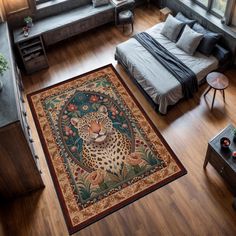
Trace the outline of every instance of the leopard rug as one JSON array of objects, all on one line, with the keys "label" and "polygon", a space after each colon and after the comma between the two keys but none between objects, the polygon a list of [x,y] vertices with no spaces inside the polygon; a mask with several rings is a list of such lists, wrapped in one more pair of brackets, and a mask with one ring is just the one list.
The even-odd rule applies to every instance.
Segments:
[{"label": "leopard rug", "polygon": [[54,183],[69,231],[71,234],[152,191],[185,174],[186,170],[158,131],[126,85],[115,70],[111,64],[85,74],[33,93],[27,96]]}]

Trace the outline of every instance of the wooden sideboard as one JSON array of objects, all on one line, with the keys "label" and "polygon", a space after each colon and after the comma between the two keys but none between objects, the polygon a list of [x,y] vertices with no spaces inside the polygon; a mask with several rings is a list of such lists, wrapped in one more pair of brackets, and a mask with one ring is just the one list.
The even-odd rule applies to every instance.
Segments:
[{"label": "wooden sideboard", "polygon": [[25,71],[29,74],[37,71],[47,67],[48,65],[47,59],[45,51],[45,47],[49,46],[58,42],[102,25],[114,21],[114,5],[110,4],[98,7],[94,9],[90,1],[89,4],[75,8],[75,9],[68,11],[42,19],[35,21],[32,28],[31,28],[27,37],[25,37],[21,28],[16,29],[13,31],[14,41],[18,49],[19,54],[24,66]]},{"label": "wooden sideboard", "polygon": [[[231,192],[233,193],[234,197],[233,205],[235,209],[236,207],[236,160],[234,160],[232,156],[232,152],[236,150],[236,144],[233,140],[233,132],[234,128],[233,125],[229,125],[223,130],[208,143],[208,147],[203,167],[206,168],[206,167],[209,161],[214,168],[215,168],[225,181],[227,184]],[[220,143],[220,139],[223,137],[227,137],[231,140],[231,144],[229,149],[225,150],[222,149]]]},{"label": "wooden sideboard", "polygon": [[11,45],[8,27],[7,23],[0,23],[0,51],[5,57],[7,59],[9,68],[0,79],[3,81],[3,87],[0,93],[0,199],[6,199],[15,197],[40,188],[44,186],[41,176],[40,168],[38,162],[38,157],[35,153],[33,141],[25,107],[25,103],[23,95],[23,85],[21,80],[20,73],[15,63]]}]

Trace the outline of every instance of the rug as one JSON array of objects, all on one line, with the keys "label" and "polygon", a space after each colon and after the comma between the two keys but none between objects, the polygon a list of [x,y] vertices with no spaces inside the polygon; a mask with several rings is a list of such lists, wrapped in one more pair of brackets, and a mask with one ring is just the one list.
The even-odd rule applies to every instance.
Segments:
[{"label": "rug", "polygon": [[33,93],[27,96],[47,160],[50,171],[70,234],[75,232],[156,189],[185,174],[186,170],[175,155],[135,98],[111,64],[101,68]]}]

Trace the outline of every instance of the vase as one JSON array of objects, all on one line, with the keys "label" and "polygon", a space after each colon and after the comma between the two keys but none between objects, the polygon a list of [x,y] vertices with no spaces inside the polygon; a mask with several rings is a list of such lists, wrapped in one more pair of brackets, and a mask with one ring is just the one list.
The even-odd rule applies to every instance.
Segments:
[{"label": "vase", "polygon": [[27,27],[30,28],[33,26],[33,22],[32,21],[28,21],[30,22],[27,22]]}]

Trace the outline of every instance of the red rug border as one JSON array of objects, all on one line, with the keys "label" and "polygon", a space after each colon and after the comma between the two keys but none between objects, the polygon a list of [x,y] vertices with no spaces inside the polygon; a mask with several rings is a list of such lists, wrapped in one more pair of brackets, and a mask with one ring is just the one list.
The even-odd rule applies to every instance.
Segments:
[{"label": "red rug border", "polygon": [[[63,214],[69,233],[72,234],[103,218],[108,215],[139,199],[144,196],[182,176],[188,173],[183,164],[179,160],[176,155],[170,147],[157,128],[153,123],[149,117],[128,87],[123,80],[112,64],[109,64],[87,72],[69,79],[47,87],[28,94],[27,93],[27,98],[38,133],[45,155],[49,169],[55,188]],[[174,159],[181,170],[181,171],[158,183],[152,186],[144,191],[137,194],[133,196],[121,203],[115,206],[110,209],[103,212],[76,226],[72,225],[68,211],[61,191],[53,165],[49,156],[50,156],[40,126],[33,103],[31,97],[36,94],[40,93],[49,89],[74,80],[103,69],[107,68],[107,66],[111,68],[127,91],[132,98],[135,103],[139,108],[151,126],[163,143]]]}]

